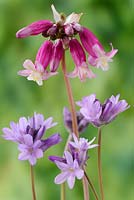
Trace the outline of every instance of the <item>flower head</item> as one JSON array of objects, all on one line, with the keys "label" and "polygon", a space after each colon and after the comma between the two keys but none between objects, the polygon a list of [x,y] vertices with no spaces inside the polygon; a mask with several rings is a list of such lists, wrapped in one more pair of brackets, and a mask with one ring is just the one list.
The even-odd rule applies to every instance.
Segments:
[{"label": "flower head", "polygon": [[34,116],[30,118],[21,117],[18,123],[12,122],[10,124],[10,128],[3,128],[3,133],[4,131],[3,137],[4,139],[13,141],[14,142],[18,144],[18,148],[21,153],[20,153],[18,158],[21,160],[29,160],[29,161],[31,165],[35,165],[37,159],[43,157],[43,152],[47,150],[50,147],[54,145],[59,143],[61,140],[61,138],[59,134],[55,134],[46,139],[41,138],[44,136],[44,135],[47,129],[48,129],[56,125],[58,123],[53,123],[53,118],[51,117],[45,120],[44,121],[44,117],[42,114],[38,114],[34,113]]},{"label": "flower head", "polygon": [[126,101],[124,100],[119,100],[120,95],[114,96],[113,95],[102,104],[100,102],[96,97],[94,94],[88,96],[83,98],[82,101],[77,102],[77,105],[81,107],[80,110],[81,113],[85,118],[87,120],[94,125],[94,126],[99,127],[103,125],[107,124],[114,120],[117,115],[118,117],[118,114],[124,111],[130,107]]},{"label": "flower head", "polygon": [[57,166],[61,171],[61,173],[55,177],[55,182],[56,184],[60,184],[66,181],[67,181],[69,187],[71,190],[74,186],[75,182],[75,178],[80,179],[84,176],[84,170],[80,168],[80,167],[77,160],[73,158],[70,152],[66,151],[64,154],[66,162],[66,163],[58,161],[55,161],[55,163]]},{"label": "flower head", "polygon": [[[78,129],[79,133],[82,133],[87,127],[90,123],[89,124],[88,120],[86,120],[84,116],[78,111],[79,112],[76,112],[77,119]],[[68,108],[65,107],[63,110],[63,114],[64,122],[65,126],[70,133],[71,133],[73,132],[72,127],[72,119],[70,111],[69,112]]]},{"label": "flower head", "polygon": [[78,76],[81,81],[85,81],[86,78],[94,78],[95,76],[92,71],[88,68],[88,66],[86,62],[86,56],[84,51],[80,43],[79,43],[77,39],[71,39],[69,45],[71,54],[75,64],[75,68],[74,71],[69,74],[69,78],[70,77],[72,78]]},{"label": "flower head", "polygon": [[109,66],[108,62],[112,62],[112,57],[116,54],[118,50],[113,48],[112,44],[111,43],[112,49],[110,52],[106,53],[102,45],[99,41],[97,37],[89,30],[87,28],[83,27],[82,31],[79,33],[82,44],[87,52],[89,53],[89,59],[88,57],[89,64],[98,68],[103,68],[101,69],[105,71],[108,70]]},{"label": "flower head", "polygon": [[61,171],[61,173],[60,174],[56,176],[55,181],[56,184],[60,184],[66,181],[67,181],[69,188],[72,189],[75,183],[75,178],[80,179],[84,176],[84,167],[86,164],[87,159],[89,158],[88,155],[88,150],[92,148],[99,146],[95,144],[91,144],[94,142],[95,138],[94,138],[90,141],[84,138],[82,138],[78,139],[73,133],[73,139],[74,141],[69,142],[69,146],[68,147],[69,151],[65,151],[64,153],[64,157],[50,156],[49,155],[49,160],[50,160],[56,164],[57,166]]},{"label": "flower head", "polygon": [[[27,26],[19,30],[16,34],[16,38],[23,38],[34,35],[42,34],[42,36],[48,39],[41,47],[37,54],[36,58],[35,64],[32,65],[32,69],[20,70],[19,74],[23,76],[27,76],[28,80],[32,80],[36,81],[40,85],[42,85],[44,80],[48,79],[51,76],[55,75],[57,71],[65,50],[69,49],[73,60],[75,64],[75,68],[71,73],[67,73],[68,77],[72,78],[77,77],[82,81],[85,81],[87,77],[88,79],[95,78],[95,74],[89,68],[87,62],[86,54],[85,49],[89,55],[88,60],[89,64],[98,68],[102,68],[105,72],[109,67],[109,62],[113,62],[112,61],[113,56],[117,53],[117,49],[113,49],[113,46],[111,51],[107,53],[105,52],[103,47],[99,40],[91,31],[84,27],[79,23],[82,13],[78,14],[73,12],[67,18],[63,13],[59,13],[55,8],[53,4],[51,7],[53,15],[54,21],[46,20],[41,20],[34,22]],[[75,38],[79,35],[81,43]],[[50,63],[50,71],[46,70]],[[37,64],[36,61],[40,61]],[[41,67],[35,65],[43,66]]]},{"label": "flower head", "polygon": [[50,37],[50,39],[54,40],[58,39],[62,39],[67,36],[73,36],[81,30],[81,27],[79,23],[82,13],[78,14],[75,13],[71,13],[69,16],[65,17],[66,16],[62,13],[60,14],[55,8],[53,4],[51,7],[53,13],[54,21],[54,22],[49,21],[51,20],[41,20],[34,22],[27,26],[21,29],[16,33],[16,37],[19,38],[24,38],[32,35],[36,35],[41,34],[45,37]]},{"label": "flower head", "polygon": [[83,169],[84,165],[86,165],[86,161],[87,161],[89,157],[88,154],[88,150],[94,148],[98,146],[97,144],[92,144],[96,138],[95,137],[90,141],[87,140],[89,139],[81,138],[78,139],[75,135],[74,133],[73,136],[73,141],[74,139],[73,143],[71,140],[69,143],[69,147],[73,156],[76,157],[79,164]]},{"label": "flower head", "polygon": [[92,48],[92,49],[94,52],[95,56],[89,55],[89,56],[88,60],[91,65],[96,67],[98,68],[102,68],[103,71],[107,71],[109,68],[109,62],[112,62],[113,61],[112,58],[117,52],[118,51],[117,49],[113,49],[113,47],[111,43],[112,49],[111,51],[107,53],[102,49],[98,46],[100,45],[95,44]]},{"label": "flower head", "polygon": [[41,46],[38,51],[35,62],[35,65],[31,60],[27,59],[23,64],[24,70],[21,70],[17,73],[22,76],[26,76],[28,80],[30,80],[35,81],[39,86],[43,85],[43,80],[47,80],[50,77],[57,74],[57,72],[55,72],[47,71],[46,69],[52,58],[53,47],[53,43],[50,41],[45,41]]}]

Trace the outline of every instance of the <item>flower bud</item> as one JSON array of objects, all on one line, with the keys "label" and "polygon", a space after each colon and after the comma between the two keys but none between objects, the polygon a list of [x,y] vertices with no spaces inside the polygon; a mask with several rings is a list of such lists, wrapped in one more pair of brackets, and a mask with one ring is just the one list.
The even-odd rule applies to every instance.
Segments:
[{"label": "flower bud", "polygon": [[43,32],[46,32],[53,24],[51,21],[47,20],[40,20],[35,22],[34,22],[31,24],[21,29],[16,33],[16,37],[19,38],[23,38],[33,35],[37,35]]},{"label": "flower bud", "polygon": [[53,43],[50,41],[45,41],[41,46],[38,51],[36,57],[36,61],[38,61],[41,65],[42,63],[42,65],[44,68],[45,70],[49,64],[51,60],[52,56]]}]

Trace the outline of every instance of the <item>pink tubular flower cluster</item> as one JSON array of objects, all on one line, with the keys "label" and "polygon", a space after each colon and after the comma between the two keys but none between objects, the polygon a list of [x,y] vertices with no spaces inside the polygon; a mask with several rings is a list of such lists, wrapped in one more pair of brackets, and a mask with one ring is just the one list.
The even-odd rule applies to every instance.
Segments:
[{"label": "pink tubular flower cluster", "polygon": [[[105,72],[109,67],[109,62],[112,62],[112,57],[117,53],[117,49],[112,48],[110,52],[106,53],[102,45],[97,38],[91,31],[86,28],[81,26],[79,23],[82,13],[79,14],[73,13],[66,17],[62,14],[58,13],[53,5],[51,6],[55,22],[51,22],[50,20],[41,20],[34,22],[27,26],[19,30],[16,34],[16,38],[24,38],[30,36],[41,34],[45,37],[50,39],[42,44],[37,54],[35,63],[31,65],[31,60],[27,66],[24,61],[24,65],[25,70],[22,70],[18,73],[23,76],[27,76],[28,80],[32,80],[36,81],[39,85],[43,85],[43,81],[56,74],[61,60],[63,55],[64,51],[69,48],[72,57],[75,64],[75,68],[72,72],[67,75],[72,78],[77,77],[82,81],[86,80],[86,78],[94,78],[95,74],[89,69],[88,64],[97,68],[102,68]],[[81,43],[74,37],[77,35],[79,35]],[[88,60],[87,62],[85,51],[89,54]],[[50,70],[47,70],[48,65],[50,65]]]}]

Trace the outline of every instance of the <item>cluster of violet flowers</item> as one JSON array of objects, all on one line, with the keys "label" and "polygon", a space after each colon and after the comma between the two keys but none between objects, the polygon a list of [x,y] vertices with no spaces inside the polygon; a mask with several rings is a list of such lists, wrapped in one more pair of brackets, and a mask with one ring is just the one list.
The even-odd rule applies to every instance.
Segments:
[{"label": "cluster of violet flowers", "polygon": [[[108,70],[109,66],[109,62],[112,62],[112,58],[116,54],[118,50],[113,48],[112,44],[110,44],[112,48],[110,52],[105,52],[104,48],[96,36],[88,29],[79,24],[82,14],[71,13],[67,18],[64,14],[59,14],[53,5],[51,6],[55,22],[48,20],[39,20],[19,30],[16,34],[16,38],[25,38],[27,37],[41,34],[44,38],[48,38],[43,43],[37,52],[37,54],[34,62],[28,59],[24,61],[23,65],[24,69],[18,72],[19,75],[27,77],[28,80],[34,80],[39,86],[43,85],[43,81],[58,73],[59,64],[64,60],[66,50],[69,50],[75,65],[74,71],[65,73],[64,75],[69,82],[69,78],[78,77],[81,81],[85,81],[87,77],[90,79],[96,77],[88,65],[98,68],[100,68],[104,71]],[[95,94],[90,94],[89,96],[83,97],[81,101],[77,101],[76,105],[80,107],[79,111],[73,111],[73,100],[69,100],[70,110],[66,107],[63,110],[64,123],[69,133],[69,140],[68,140],[62,156],[49,156],[49,160],[53,162],[60,169],[61,173],[56,176],[54,182],[57,184],[62,184],[67,181],[69,188],[72,189],[75,183],[75,179],[83,179],[87,175],[85,170],[88,166],[89,150],[96,147],[98,150],[98,156],[100,157],[101,142],[98,138],[98,144],[93,144],[96,138],[95,136],[91,141],[76,134],[76,128],[79,133],[83,133],[87,127],[92,125],[98,129],[101,135],[100,128],[105,125],[111,122],[122,112],[129,108],[128,103],[124,100],[119,100],[120,95],[114,96],[113,95],[102,103],[97,99]],[[59,133],[56,133],[44,140],[44,135],[46,136],[46,131],[58,123],[53,122],[53,118],[44,119],[44,115],[40,114],[34,113],[33,117],[21,117],[18,123],[12,122],[10,124],[10,128],[3,128],[3,138],[14,142],[18,144],[18,149],[20,152],[18,158],[20,160],[28,160],[31,166],[35,165],[38,159],[43,157],[45,151],[52,146],[61,142],[61,137]],[[99,180],[101,200],[104,200],[104,196],[102,186],[102,180]],[[84,193],[84,200],[89,200],[89,196]],[[74,116],[78,125],[74,129]],[[88,59],[86,59],[86,53],[88,53]],[[98,165],[100,169],[100,163],[98,160]],[[102,176],[99,168],[100,178]],[[79,40],[75,38],[79,35]],[[33,200],[37,198],[33,195]],[[63,67],[65,67],[65,63],[63,63]],[[95,199],[98,199],[97,194]]]},{"label": "cluster of violet flowers", "polygon": [[18,157],[19,160],[28,160],[31,165],[35,165],[37,161],[38,158],[42,158],[45,151],[52,146],[61,142],[61,138],[59,134],[57,133],[54,134],[46,139],[43,139],[43,137],[46,133],[47,129],[51,128],[57,124],[56,122],[53,122],[53,118],[51,117],[45,120],[44,121],[44,116],[41,114],[34,113],[34,116],[30,118],[21,117],[18,123],[12,122],[10,124],[10,128],[3,128],[4,136],[3,134],[4,139],[12,141],[18,144],[18,149],[20,153]]}]

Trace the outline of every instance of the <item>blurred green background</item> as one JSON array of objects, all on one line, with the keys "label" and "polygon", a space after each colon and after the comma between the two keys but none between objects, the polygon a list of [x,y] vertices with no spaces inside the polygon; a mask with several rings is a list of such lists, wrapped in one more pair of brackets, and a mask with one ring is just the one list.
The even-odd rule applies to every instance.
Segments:
[{"label": "blurred green background", "polygon": [[[63,138],[63,142],[47,151],[44,158],[39,160],[35,168],[36,187],[38,200],[43,200],[60,199],[60,186],[54,184],[53,179],[59,172],[55,165],[47,160],[48,155],[62,155],[62,153],[68,134],[63,125],[62,112],[64,106],[68,106],[67,98],[62,75],[61,69],[59,69],[59,75],[51,78],[45,82],[42,87],[37,86],[36,83],[28,81],[25,78],[17,76],[17,71],[22,69],[22,64],[26,58],[34,60],[38,48],[44,40],[42,36],[31,37],[21,40],[15,39],[15,34],[17,30],[36,20],[43,19],[49,19],[53,20],[50,5],[53,3],[59,11],[65,12],[68,16],[71,12],[83,12],[84,14],[80,23],[89,28],[96,34],[107,50],[110,50],[109,43],[112,42],[114,47],[119,49],[119,51],[110,67],[109,71],[104,72],[99,69],[92,69],[97,74],[97,78],[93,80],[88,80],[82,84],[78,79],[71,80],[75,100],[79,100],[83,97],[92,93],[96,93],[98,98],[103,102],[104,100],[112,95],[121,94],[121,99],[126,99],[130,105],[134,104],[134,92],[133,88],[134,84],[134,69],[132,65],[132,49],[133,47],[132,38],[134,34],[132,27],[132,14],[133,2],[130,0],[70,0],[65,1],[59,0],[22,0],[0,0],[0,128],[8,126],[10,121],[18,121],[19,117],[24,116],[32,116],[34,111],[44,114],[45,118],[53,116],[58,125],[47,133],[49,135],[55,132],[60,132]],[[106,200],[132,200],[134,197],[134,133],[134,108],[132,107],[124,113],[120,114],[115,121],[103,128],[102,148],[103,180]],[[27,200],[32,199],[31,194],[31,188],[28,162],[22,162],[17,160],[18,153],[17,146],[9,141],[4,141],[1,137],[0,142],[0,200]],[[87,170],[89,175],[92,179],[98,192],[97,169],[97,152],[94,148],[90,153]],[[81,182],[77,180],[76,187],[71,191],[67,189],[67,199],[83,200],[82,186]],[[97,131],[94,127],[89,127],[83,135],[89,139],[97,135]],[[74,65],[68,52],[67,55],[68,71],[72,70]],[[91,192],[91,200],[94,199]]]}]

